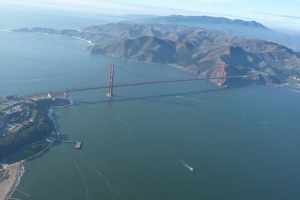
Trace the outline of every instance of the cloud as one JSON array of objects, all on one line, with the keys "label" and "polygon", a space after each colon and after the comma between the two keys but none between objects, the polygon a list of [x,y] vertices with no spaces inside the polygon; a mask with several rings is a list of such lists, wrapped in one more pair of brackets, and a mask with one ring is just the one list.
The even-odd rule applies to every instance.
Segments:
[{"label": "cloud", "polygon": [[261,12],[253,12],[255,13],[264,15],[269,16],[278,17],[290,19],[300,19],[300,16],[290,15],[285,15],[273,14]]},{"label": "cloud", "polygon": [[159,0],[140,1],[136,0],[109,0],[111,1],[103,0],[53,0],[49,1],[45,0],[0,0],[0,2],[4,2],[7,4],[21,7],[25,7],[25,6],[34,8],[37,10],[51,10],[72,12],[76,12],[94,15],[95,14],[115,15],[134,14],[152,14],[161,15],[180,14],[195,13],[195,12],[180,8],[176,7],[168,7],[173,5],[168,4],[164,2],[158,3],[152,3]]},{"label": "cloud", "polygon": [[[234,19],[255,20],[267,25],[287,27],[288,26],[294,29],[300,29],[300,15],[296,12],[292,12],[293,5],[290,7],[290,4],[285,4],[289,9],[288,13],[284,12],[288,9],[280,9],[285,6],[277,5],[272,9],[268,6],[261,4],[260,12],[256,12],[258,11],[257,5],[260,0],[256,0],[246,3],[241,0],[183,0],[186,2],[182,4],[182,0],[113,0],[33,0],[0,0],[1,5],[6,4],[13,8],[18,7],[23,9],[30,7],[31,10],[43,12],[48,10],[53,11],[75,14],[92,15],[96,15],[100,14],[107,15],[145,14],[166,15],[174,14],[189,15],[206,15],[222,17],[226,17]],[[276,14],[270,14],[271,11]],[[295,2],[297,0],[290,0]]]},{"label": "cloud", "polygon": [[81,12],[93,14],[127,14],[137,12],[147,11],[148,8],[135,4],[119,2],[114,1],[94,0],[53,0],[49,1],[43,0],[1,0],[9,5],[17,6],[30,7],[46,10],[52,10],[76,12]]},{"label": "cloud", "polygon": [[232,2],[237,2],[240,0],[192,0],[195,2],[210,3],[217,3]]},{"label": "cloud", "polygon": [[280,30],[286,30],[290,32],[299,32],[300,30],[300,16],[292,15],[277,14],[273,14],[265,12],[253,12],[252,14],[258,19],[260,19],[260,23],[261,22],[269,27]]}]

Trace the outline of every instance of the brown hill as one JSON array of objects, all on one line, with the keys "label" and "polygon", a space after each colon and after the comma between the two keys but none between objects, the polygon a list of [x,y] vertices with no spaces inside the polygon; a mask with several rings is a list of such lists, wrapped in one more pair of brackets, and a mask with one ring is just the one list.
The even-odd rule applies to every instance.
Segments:
[{"label": "brown hill", "polygon": [[223,60],[227,63],[226,72],[227,75],[243,75],[256,73],[261,75],[266,82],[280,83],[285,81],[289,76],[293,75],[300,76],[300,59],[299,54],[284,46],[274,43],[261,40],[248,40],[233,36],[226,35],[181,25],[173,25],[151,24],[144,25],[140,24],[136,24],[116,23],[99,26],[86,27],[78,31],[72,30],[66,30],[58,31],[51,29],[36,28],[30,29],[22,29],[18,31],[46,32],[47,33],[74,36],[91,41],[94,44],[88,48],[91,54],[104,53],[115,57],[132,60],[175,65],[185,70],[204,76],[216,76],[220,64]]}]

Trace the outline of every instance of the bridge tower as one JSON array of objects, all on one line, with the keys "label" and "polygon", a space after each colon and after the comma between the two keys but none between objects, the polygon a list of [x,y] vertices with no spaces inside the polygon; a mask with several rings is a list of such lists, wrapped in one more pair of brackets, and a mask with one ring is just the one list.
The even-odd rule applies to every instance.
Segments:
[{"label": "bridge tower", "polygon": [[106,95],[109,97],[112,97],[113,95],[113,87],[114,73],[114,66],[113,63],[110,67],[110,73],[109,82],[109,86],[108,91]]},{"label": "bridge tower", "polygon": [[64,89],[64,94],[63,92],[64,99],[66,99],[67,101],[68,97],[68,90],[66,89]]},{"label": "bridge tower", "polygon": [[220,74],[219,75],[220,79],[218,79],[218,85],[221,86],[222,85],[224,81],[223,77],[225,76],[225,71],[226,63],[224,62],[221,63]]}]

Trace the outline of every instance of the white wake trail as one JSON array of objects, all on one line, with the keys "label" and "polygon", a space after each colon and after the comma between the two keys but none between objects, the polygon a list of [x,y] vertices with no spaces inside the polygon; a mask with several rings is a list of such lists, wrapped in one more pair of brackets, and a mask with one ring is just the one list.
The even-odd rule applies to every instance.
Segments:
[{"label": "white wake trail", "polygon": [[121,119],[117,114],[113,113],[112,113],[116,119],[117,119],[122,123],[127,126],[127,137],[126,141],[128,142],[129,140],[129,136],[131,132],[131,128],[130,124],[126,121]]},{"label": "white wake trail", "polygon": [[191,171],[194,171],[194,168],[188,164],[183,160],[178,157],[175,153],[172,153],[173,155],[176,159],[177,160],[185,167]]},{"label": "white wake trail", "polygon": [[102,177],[106,185],[111,191],[115,193],[117,197],[120,197],[120,192],[109,183],[104,176],[91,162],[86,160],[92,169],[94,169],[99,176]]},{"label": "white wake trail", "polygon": [[180,160],[180,163],[184,166],[191,171],[195,170],[192,168],[194,167],[192,167],[182,160]]},{"label": "white wake trail", "polygon": [[203,100],[192,97],[178,96],[175,97],[178,98],[179,98],[187,100],[200,102],[203,103],[207,103]]},{"label": "white wake trail", "polygon": [[89,193],[86,179],[81,169],[78,164],[73,161],[69,155],[65,152],[66,155],[68,159],[76,168],[81,177],[83,184],[85,188],[85,191],[87,199],[90,199],[90,197]]}]

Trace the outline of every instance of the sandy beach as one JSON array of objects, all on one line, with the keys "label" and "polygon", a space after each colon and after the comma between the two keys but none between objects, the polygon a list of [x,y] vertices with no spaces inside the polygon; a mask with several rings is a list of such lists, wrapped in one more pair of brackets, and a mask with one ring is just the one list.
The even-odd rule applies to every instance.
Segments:
[{"label": "sandy beach", "polygon": [[19,177],[21,173],[21,171],[22,165],[24,161],[21,161],[10,165],[5,166],[5,167],[8,171],[7,170],[8,174],[3,180],[0,180],[0,189],[1,187],[0,194],[0,200],[4,200],[9,198],[7,197],[12,193],[15,188],[15,187],[18,182]]}]

